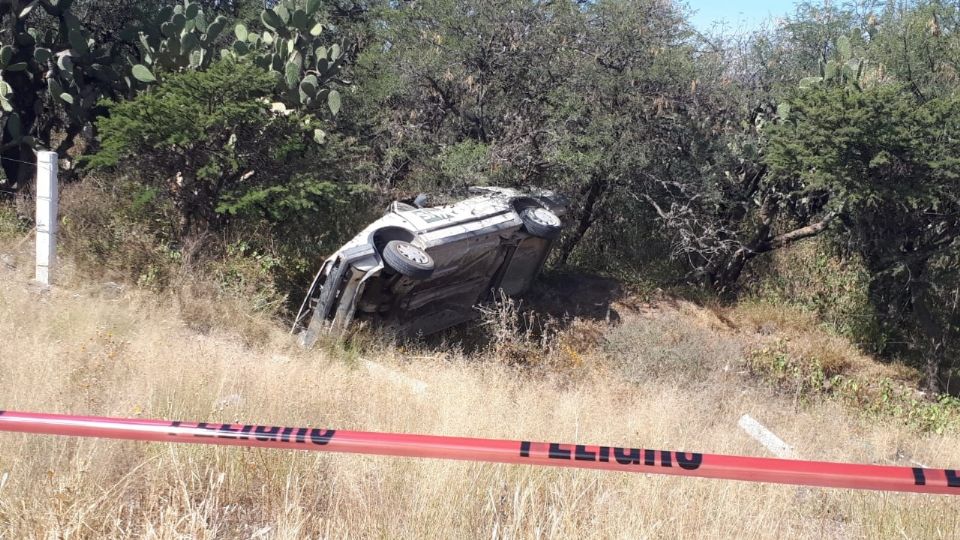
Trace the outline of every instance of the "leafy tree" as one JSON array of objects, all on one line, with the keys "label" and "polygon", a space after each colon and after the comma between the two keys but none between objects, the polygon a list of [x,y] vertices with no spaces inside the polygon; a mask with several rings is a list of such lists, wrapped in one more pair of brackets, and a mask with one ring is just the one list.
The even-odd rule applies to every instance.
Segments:
[{"label": "leafy tree", "polygon": [[[386,45],[363,50],[354,71],[361,92],[353,98],[342,124],[371,146],[377,179],[391,189],[451,191],[472,182],[556,188],[572,196],[572,229],[561,245],[560,258],[565,262],[589,234],[604,239],[591,245],[618,244],[615,254],[638,253],[639,236],[649,231],[650,218],[624,219],[625,215],[650,214],[648,203],[637,200],[637,194],[649,181],[649,174],[688,160],[691,141],[686,139],[692,110],[702,110],[703,93],[694,60],[695,50],[687,44],[682,14],[669,4],[654,1],[628,2],[613,0],[580,5],[574,2],[522,2],[507,0],[479,4],[472,0],[431,0],[427,3],[403,4],[379,11],[384,24],[378,34]],[[629,229],[629,241],[622,240]]]},{"label": "leafy tree", "polygon": [[651,173],[653,180],[642,195],[654,208],[672,245],[672,254],[686,264],[689,274],[720,292],[735,293],[744,268],[757,257],[826,231],[837,214],[837,208],[821,188],[772,177],[766,161],[769,128],[791,114],[786,102],[798,85],[859,83],[866,66],[861,28],[868,27],[869,12],[856,5],[840,7],[801,3],[794,13],[771,27],[746,35],[699,36],[696,69],[704,74],[697,108],[686,108],[685,141],[689,141],[685,159],[677,160],[672,168]]},{"label": "leafy tree", "polygon": [[546,167],[541,146],[545,141],[543,121],[548,94],[564,77],[555,43],[564,34],[556,29],[565,23],[572,6],[564,1],[553,5],[504,0],[481,6],[473,2],[458,0],[430,0],[425,3],[402,4],[377,11],[383,23],[376,36],[387,45],[370,47],[361,53],[355,73],[363,93],[353,98],[357,104],[351,108],[361,136],[369,139],[382,176],[390,186],[445,191],[464,185],[456,173],[461,167],[483,172],[489,181],[522,185],[540,182]]},{"label": "leafy tree", "polygon": [[572,52],[573,60],[566,82],[557,90],[550,116],[550,127],[556,134],[552,158],[558,169],[557,185],[575,195],[571,230],[560,245],[559,262],[566,262],[586,237],[613,248],[606,256],[594,249],[587,256],[595,264],[606,258],[615,259],[643,250],[641,246],[649,241],[653,214],[644,198],[659,181],[670,182],[695,168],[691,160],[701,142],[694,136],[698,114],[709,97],[701,82],[710,71],[708,64],[698,73],[695,51],[687,42],[689,35],[683,22],[683,14],[670,5],[660,2],[634,2],[604,1],[587,6]]},{"label": "leafy tree", "polygon": [[952,94],[956,91],[960,74],[960,8],[954,3],[934,0],[906,2],[902,1],[890,2],[884,10],[871,19],[869,44],[867,44],[869,57],[890,76],[903,83],[921,100]]},{"label": "leafy tree", "polygon": [[941,389],[941,377],[948,372],[960,323],[960,314],[951,298],[958,293],[960,226],[960,159],[954,150],[960,137],[960,101],[954,97],[920,102],[909,86],[884,85],[863,91],[850,87],[814,87],[800,92],[791,102],[789,120],[772,128],[767,159],[771,176],[780,182],[798,185],[840,206],[840,222],[871,273],[871,298],[887,327],[906,347],[891,346],[886,352],[917,358],[924,369],[929,389]]}]

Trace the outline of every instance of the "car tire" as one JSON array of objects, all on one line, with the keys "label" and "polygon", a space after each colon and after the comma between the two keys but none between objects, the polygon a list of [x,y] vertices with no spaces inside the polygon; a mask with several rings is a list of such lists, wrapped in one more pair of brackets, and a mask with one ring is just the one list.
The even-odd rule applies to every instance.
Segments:
[{"label": "car tire", "polygon": [[407,242],[394,240],[387,243],[382,252],[382,257],[386,265],[400,275],[416,280],[425,280],[432,275],[434,268],[434,261],[424,250]]},{"label": "car tire", "polygon": [[560,219],[556,214],[549,210],[541,207],[528,207],[520,210],[519,215],[526,231],[533,236],[546,239],[554,239],[558,237],[562,230],[562,223]]}]

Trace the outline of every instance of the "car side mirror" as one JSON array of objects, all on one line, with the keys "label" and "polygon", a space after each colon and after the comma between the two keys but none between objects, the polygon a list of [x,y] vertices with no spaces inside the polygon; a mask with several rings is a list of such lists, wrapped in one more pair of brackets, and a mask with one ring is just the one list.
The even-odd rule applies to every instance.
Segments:
[{"label": "car side mirror", "polygon": [[423,193],[419,193],[415,198],[413,202],[413,206],[417,208],[423,208],[427,205],[429,201],[429,196]]}]

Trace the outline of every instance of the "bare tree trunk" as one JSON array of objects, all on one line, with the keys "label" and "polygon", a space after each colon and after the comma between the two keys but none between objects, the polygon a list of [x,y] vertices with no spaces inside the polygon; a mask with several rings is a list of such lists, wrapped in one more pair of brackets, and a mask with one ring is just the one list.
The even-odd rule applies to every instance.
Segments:
[{"label": "bare tree trunk", "polygon": [[752,259],[761,254],[785,247],[799,240],[815,236],[827,228],[838,213],[830,212],[818,222],[772,237],[770,233],[773,216],[765,215],[763,219],[764,223],[752,242],[748,245],[739,248],[717,268],[706,272],[712,287],[719,292],[724,293],[729,292],[739,279],[747,263]]},{"label": "bare tree trunk", "polygon": [[598,202],[605,193],[608,186],[607,180],[600,177],[595,176],[585,190],[586,196],[583,206],[577,214],[577,227],[564,241],[560,248],[559,257],[559,263],[563,265],[567,264],[568,258],[579,243],[583,238],[596,218],[596,213]]},{"label": "bare tree trunk", "polygon": [[737,249],[728,259],[727,258],[719,268],[707,272],[707,278],[711,287],[716,291],[720,293],[729,293],[738,281],[748,261],[758,254],[745,247]]},{"label": "bare tree trunk", "polygon": [[927,391],[934,395],[939,394],[942,389],[940,378],[940,372],[945,360],[943,343],[932,343],[930,350],[926,356],[924,364],[924,376],[925,378],[924,385]]},{"label": "bare tree trunk", "polygon": [[923,367],[924,371],[924,385],[927,391],[934,395],[941,391],[940,372],[945,360],[945,341],[944,328],[937,320],[930,308],[929,299],[928,285],[919,279],[923,276],[926,265],[925,260],[913,268],[912,273],[918,277],[909,283],[911,301],[913,314],[919,328],[923,335],[921,342],[925,342],[922,348],[924,355]]}]

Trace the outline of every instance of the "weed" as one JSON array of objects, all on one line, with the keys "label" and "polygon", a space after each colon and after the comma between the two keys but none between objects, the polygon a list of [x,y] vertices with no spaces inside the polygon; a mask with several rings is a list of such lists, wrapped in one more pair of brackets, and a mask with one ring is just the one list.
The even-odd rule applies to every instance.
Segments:
[{"label": "weed", "polygon": [[826,369],[817,358],[806,358],[794,356],[783,341],[779,341],[770,346],[751,351],[746,361],[751,371],[791,391],[808,403],[815,397],[830,397],[846,404],[866,415],[882,418],[891,418],[920,431],[941,434],[947,431],[960,431],[960,399],[943,394],[932,399],[911,387],[887,377],[872,380]]},{"label": "weed", "polygon": [[480,312],[480,326],[485,329],[487,337],[487,352],[500,361],[510,365],[531,366],[541,364],[555,352],[556,323],[549,316],[542,316],[533,311],[523,310],[521,302],[500,292],[494,302],[476,307]]},{"label": "weed", "polygon": [[4,204],[0,204],[0,239],[11,239],[19,237],[25,234],[30,230],[30,223],[17,214],[14,205]]}]

